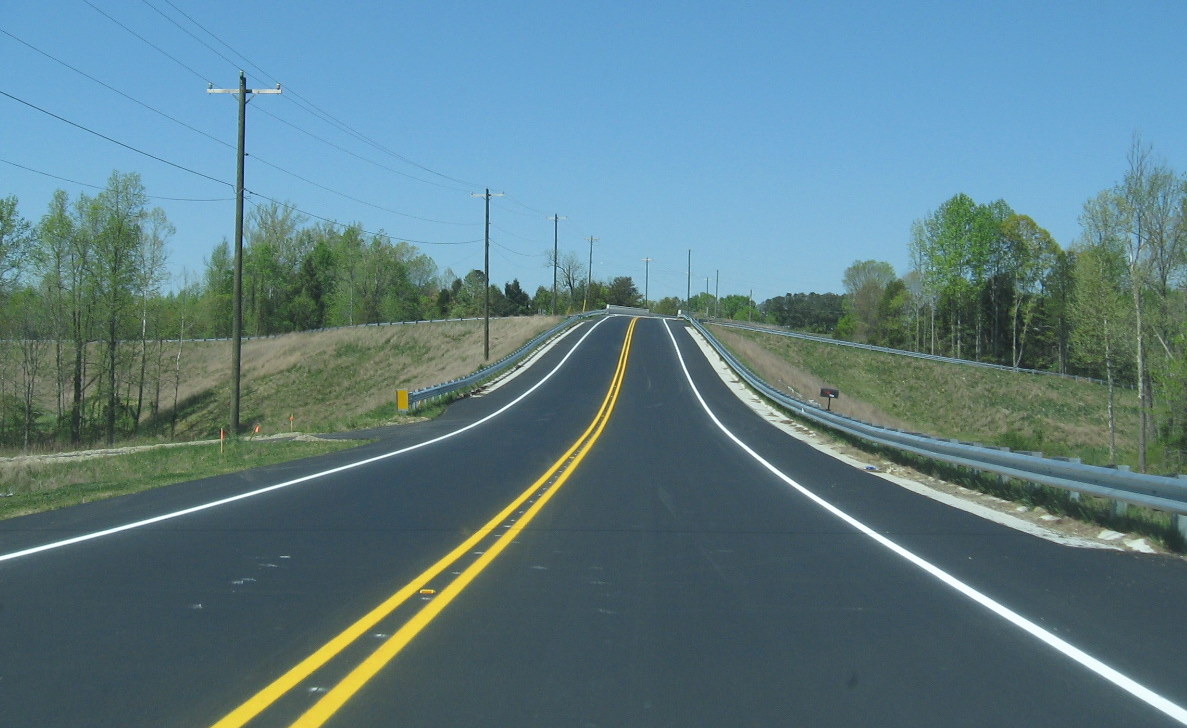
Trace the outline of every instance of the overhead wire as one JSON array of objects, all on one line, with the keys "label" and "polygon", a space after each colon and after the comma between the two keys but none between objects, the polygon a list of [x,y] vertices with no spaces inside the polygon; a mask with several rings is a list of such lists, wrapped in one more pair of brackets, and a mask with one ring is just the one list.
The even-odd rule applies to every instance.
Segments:
[{"label": "overhead wire", "polygon": [[[471,225],[476,223],[443,220],[414,215],[364,200],[352,195],[319,183],[253,154],[253,159],[306,183],[358,203],[392,214],[431,223],[453,225]],[[26,43],[29,47],[81,74],[118,94],[155,112],[164,117],[234,150],[235,146],[225,142],[130,96],[72,66]],[[373,161],[352,152],[261,108],[263,113],[344,153],[361,160],[369,162],[390,172],[422,182],[433,183]],[[171,23],[224,60],[234,65],[233,61],[201,39],[146,0],[142,0],[144,4],[159,14]],[[213,38],[265,75],[269,75],[205,28],[190,16],[171,3],[167,3],[173,8]],[[124,29],[163,53],[159,48],[114,19],[106,13],[103,14]],[[9,34],[13,39],[24,43],[24,41]]]},{"label": "overhead wire", "polygon": [[[84,187],[102,190],[104,186],[89,183],[57,175],[20,164],[0,157],[0,162],[37,174]],[[151,199],[171,201],[198,202],[218,202],[233,201],[235,197],[213,198],[194,198],[153,195],[146,194],[145,196]]]},{"label": "overhead wire", "polygon": [[[142,0],[143,3],[197,42],[205,47],[233,67],[239,67],[236,63],[215,49],[156,7],[146,0]],[[178,9],[170,3],[175,10]]]},{"label": "overhead wire", "polygon": [[511,248],[498,242],[492,241],[492,245],[493,245],[506,251],[523,257],[548,257],[549,254],[545,253],[525,253]]},{"label": "overhead wire", "polygon": [[554,213],[549,213],[539,210],[524,203],[517,198],[509,193],[504,193],[505,198],[509,201],[519,205],[530,211],[539,215],[547,217]]},{"label": "overhead wire", "polygon": [[[262,110],[266,115],[346,154],[412,180],[447,188],[469,190],[482,185],[448,175],[421,164],[381,144],[325,110],[290,86],[285,85],[286,99],[304,111],[344,133],[402,162],[440,178],[465,187],[459,188],[424,179],[381,164],[348,150],[266,110]],[[479,224],[440,220],[413,215],[372,203],[316,182],[252,154],[252,159],[314,186],[366,206],[400,216],[432,223],[462,225]],[[64,118],[0,90],[3,95],[125,148],[186,172],[226,185],[230,184],[131,146]],[[213,81],[118,20],[88,0],[82,1],[108,20],[201,80],[213,86]],[[163,0],[166,5],[264,77],[276,82],[276,78],[252,61],[169,0]],[[235,61],[205,42],[148,0],[141,0],[144,4],[230,65],[236,66]],[[145,104],[84,73],[88,78],[145,107],[225,146],[229,144]],[[332,219],[317,215],[259,193],[251,194],[288,207],[311,217],[336,226],[345,226]],[[528,205],[515,197],[508,196],[510,202],[545,218],[549,214]],[[466,241],[447,243],[407,239],[411,242],[426,245],[463,245],[481,241]],[[508,252],[527,257],[536,257],[544,254],[528,254],[503,246]],[[503,212],[531,217],[528,213],[504,207]],[[38,49],[34,49],[74,70],[78,70]],[[509,234],[528,240],[514,233]]]},{"label": "overhead wire", "polygon": [[231,183],[184,166],[115,139],[76,122],[72,121],[30,102],[0,90],[0,94],[17,102],[69,125],[124,148],[190,174],[224,185],[234,187]]},{"label": "overhead wire", "polygon": [[543,246],[546,245],[544,241],[537,239],[529,238],[502,227],[502,226],[492,222],[491,227],[513,237],[517,238],[526,242]]},{"label": "overhead wire", "polygon": [[[280,201],[261,193],[245,189],[245,194],[264,199],[285,208],[340,228],[346,228],[355,226],[351,223],[345,223],[313,213],[289,203]],[[374,236],[383,236],[397,240],[421,245],[444,246],[452,246],[469,245],[484,242],[480,239],[463,241],[431,241],[419,240],[395,235],[385,232],[374,232],[359,227],[360,231],[366,234]],[[249,199],[250,204],[258,208],[259,204]]]},{"label": "overhead wire", "polygon": [[400,216],[426,222],[451,225],[470,226],[483,224],[479,222],[472,223],[441,220],[413,215],[375,204],[321,184],[266,160],[254,154],[248,156],[248,158],[323,190],[360,204],[379,210]]},{"label": "overhead wire", "polygon": [[213,82],[205,75],[192,68],[131,29],[88,0],[83,0],[84,3],[105,17],[113,23],[151,47],[184,69],[196,76],[203,81],[213,86]]},{"label": "overhead wire", "polygon": [[[358,131],[295,90],[290,85],[285,85],[285,89],[293,96],[303,102],[305,110],[359,140],[414,167],[452,182],[472,188],[479,185],[434,170],[392,150]],[[169,0],[163,1],[189,21],[220,44],[244,61],[245,65],[249,66],[274,83],[280,83],[279,79],[253,62],[245,55],[223,40]],[[141,1],[163,15],[161,11],[146,0]],[[224,60],[229,60],[219,52],[215,51]],[[429,184],[435,184],[426,180],[420,180]]]},{"label": "overhead wire", "polygon": [[[18,37],[0,27],[1,33],[45,57],[67,68],[118,95],[166,119],[232,150],[235,146],[187,123],[122,91]],[[441,220],[414,215],[371,203],[321,184],[253,155],[253,159],[302,181],[355,202],[366,205],[385,212],[426,222],[454,225],[472,225],[480,223],[471,223]],[[371,161],[302,129],[260,108],[266,114],[348,154],[364,161]],[[394,173],[411,177],[400,171],[374,163]],[[186,29],[178,25],[180,29],[188,33]],[[162,13],[165,18],[177,24]],[[144,3],[153,7],[149,2]]]},{"label": "overhead wire", "polygon": [[235,145],[231,144],[189,124],[120,90],[101,80],[18,37],[1,27],[0,33],[5,35],[41,55],[67,68],[118,95],[168,120],[230,149],[235,149]]},{"label": "overhead wire", "polygon": [[263,114],[341,152],[385,170],[404,177],[429,184],[436,184],[431,182],[380,163],[374,160],[358,154],[328,140],[260,107],[255,110]]}]

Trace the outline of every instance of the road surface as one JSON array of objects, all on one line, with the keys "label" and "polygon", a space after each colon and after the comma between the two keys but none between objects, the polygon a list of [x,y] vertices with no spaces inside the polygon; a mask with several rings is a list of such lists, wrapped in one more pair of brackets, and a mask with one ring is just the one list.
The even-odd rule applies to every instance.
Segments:
[{"label": "road surface", "polygon": [[580,325],[528,369],[498,388],[455,404],[436,421],[367,433],[376,440],[358,449],[0,523],[0,726],[20,726],[955,726],[1151,726],[1187,724],[1187,564],[1176,558],[1060,546],[945,506],[815,451],[764,422],[727,389],[680,322],[612,317]]}]

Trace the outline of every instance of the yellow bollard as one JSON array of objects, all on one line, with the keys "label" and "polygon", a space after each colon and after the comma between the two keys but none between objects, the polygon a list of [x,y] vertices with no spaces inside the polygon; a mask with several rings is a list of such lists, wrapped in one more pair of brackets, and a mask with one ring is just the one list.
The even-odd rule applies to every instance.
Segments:
[{"label": "yellow bollard", "polygon": [[410,409],[409,391],[405,389],[398,389],[396,393],[396,398],[397,410],[402,413],[407,413]]}]

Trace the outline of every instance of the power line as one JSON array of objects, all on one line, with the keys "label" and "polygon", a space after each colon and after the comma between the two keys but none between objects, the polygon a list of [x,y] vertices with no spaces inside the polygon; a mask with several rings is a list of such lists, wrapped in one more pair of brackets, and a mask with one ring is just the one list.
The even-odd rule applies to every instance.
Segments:
[{"label": "power line", "polygon": [[549,214],[545,212],[532,207],[524,203],[517,198],[509,194],[508,193],[507,199],[512,202],[519,205],[532,212],[542,216],[546,216]]},{"label": "power line", "polygon": [[[340,228],[357,227],[352,224],[348,224],[313,213],[286,202],[282,202],[267,195],[251,190],[244,190],[248,194],[268,201],[285,208]],[[394,235],[382,231],[378,232],[371,231],[358,227],[361,232],[368,235],[386,237],[401,241],[419,245],[442,246],[452,246],[469,245],[482,242],[482,239],[446,242],[418,240]],[[259,207],[258,203],[248,200],[253,206]]]},{"label": "power line", "polygon": [[[233,67],[238,67],[236,63],[222,54],[178,23],[173,19],[146,0],[141,0],[144,4],[160,15],[172,24],[209,50],[217,55]],[[175,10],[177,6],[173,6]]]},{"label": "power line", "polygon": [[97,78],[37,47],[1,28],[1,33],[24,45],[30,49],[128,100],[181,126],[228,148],[235,149],[233,145],[189,124],[188,123],[137,99]]},{"label": "power line", "polygon": [[313,186],[357,203],[396,215],[421,221],[441,224],[470,226],[479,224],[440,220],[422,217],[384,207],[361,199],[321,184],[266,160],[256,155],[248,155],[251,159]]},{"label": "power line", "polygon": [[51,117],[124,148],[185,172],[227,186],[232,186],[231,183],[213,177],[168,160],[112,138],[94,130],[65,118],[4,91],[0,89],[0,94],[17,102]]},{"label": "power line", "polygon": [[113,23],[151,47],[181,67],[199,78],[206,83],[213,83],[206,75],[202,74],[143,37],[98,7],[88,0],[82,1]]},{"label": "power line", "polygon": [[[84,187],[101,190],[106,188],[105,187],[68,178],[53,174],[0,158],[0,162],[37,174]],[[231,200],[234,198],[192,198],[150,195],[144,195],[151,199],[171,201],[200,202],[222,202]]]},{"label": "power line", "polygon": [[[254,64],[245,56],[232,47],[200,23],[194,18],[169,0],[163,0],[171,8],[233,54],[237,56],[247,65],[266,77],[270,75]],[[182,30],[225,60],[229,60],[210,47],[182,28]],[[146,0],[142,0],[157,12],[166,15],[158,9],[150,5]],[[176,22],[170,19],[177,27],[181,28]],[[279,82],[274,78],[272,82]]]},{"label": "power line", "polygon": [[[293,101],[297,106],[337,128],[339,130],[405,163],[466,188],[477,186],[475,183],[453,177],[421,164],[390,149],[360,132],[323,109],[315,103],[286,84],[286,91],[301,102]],[[254,63],[245,55],[223,40],[169,0],[163,0],[173,9],[201,30],[265,77],[277,82],[276,77]],[[175,25],[180,25],[146,0],[141,1],[171,21]],[[228,58],[203,42],[205,46],[224,60],[233,64]],[[418,180],[430,184],[439,184],[426,180]],[[198,40],[192,33],[184,32]]]},{"label": "power line", "polygon": [[[458,185],[465,186],[461,189],[477,187],[477,184],[451,176],[421,164],[379,143],[323,109],[314,102],[286,84],[284,98],[294,103],[297,107],[350,136],[404,163]],[[190,73],[213,86],[209,77],[183,62],[112,16],[89,0],[83,0],[84,3],[116,25]],[[275,76],[269,73],[220,38],[190,15],[169,0],[163,0],[168,6],[226,49],[243,60],[246,65],[256,70],[263,76],[272,79],[275,83]],[[358,159],[363,159],[392,172],[423,183],[455,190],[459,188],[407,174],[357,155],[273,114],[265,112],[292,127],[337,149]],[[196,37],[175,20],[146,0],[141,0],[148,6],[192,38],[196,40],[224,61],[236,65],[232,60]],[[102,137],[115,143],[152,158],[209,179],[214,179],[198,173],[106,137]],[[447,224],[466,224],[460,223],[425,219],[388,209],[359,200],[355,201],[395,214],[432,222]],[[540,215],[546,214],[516,199],[515,203]],[[327,190],[350,198],[350,196],[331,189]],[[526,214],[513,210],[504,210],[513,214]],[[287,170],[276,167],[280,171],[290,174]],[[220,180],[213,180],[225,184],[231,184]],[[90,132],[81,125],[76,125]],[[221,140],[216,140],[225,145]]]},{"label": "power line", "polygon": [[499,205],[500,209],[507,213],[535,219],[542,217],[547,217],[547,213],[539,211],[517,200],[513,199],[508,195],[511,202],[531,212],[526,212],[508,207],[504,205]]},{"label": "power line", "polygon": [[374,160],[358,154],[307,130],[273,113],[260,109],[259,111],[283,124],[343,153],[395,174],[423,183],[441,186],[435,183],[382,164]]},{"label": "power line", "polygon": [[547,257],[548,253],[526,253],[518,251],[497,242],[493,242],[492,244],[501,249],[519,256],[532,258],[533,257]]},{"label": "power line", "polygon": [[492,223],[491,227],[515,238],[534,244],[544,245],[545,243],[539,240],[527,237],[504,228],[496,224]]}]

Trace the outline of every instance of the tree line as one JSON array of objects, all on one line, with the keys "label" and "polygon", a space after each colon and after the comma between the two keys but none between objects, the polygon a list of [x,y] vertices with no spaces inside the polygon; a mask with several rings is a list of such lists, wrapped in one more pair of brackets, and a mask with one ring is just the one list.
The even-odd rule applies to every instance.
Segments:
[{"label": "tree line", "polygon": [[[244,267],[244,334],[255,336],[365,323],[480,316],[489,297],[491,315],[569,314],[612,304],[768,323],[855,341],[1024,368],[1092,376],[1108,382],[1111,404],[1117,387],[1133,390],[1140,407],[1139,464],[1145,469],[1151,445],[1169,467],[1183,467],[1187,443],[1187,179],[1154,158],[1151,149],[1135,138],[1122,179],[1084,203],[1080,235],[1065,249],[1043,227],[1002,200],[982,203],[958,193],[912,224],[908,246],[912,268],[900,277],[889,262],[857,260],[844,273],[844,293],[789,293],[756,303],[748,295],[696,293],[688,302],[674,297],[645,302],[630,276],[594,281],[580,255],[566,251],[556,261],[557,287],[539,286],[532,296],[516,280],[494,286],[479,269],[457,276],[408,243],[352,225],[311,222],[289,205],[272,202],[253,206],[246,224]],[[36,224],[21,217],[15,196],[0,198],[0,335],[0,444],[27,448],[35,444],[111,442],[147,427],[170,430],[185,340],[229,336],[231,327],[232,253],[226,240],[215,246],[199,276],[168,285],[166,246],[175,231],[162,210],[152,206],[137,174],[114,172],[101,192],[73,198],[58,190]]]},{"label": "tree line", "polygon": [[1150,147],[1135,137],[1122,179],[1085,202],[1080,216],[1081,234],[1068,248],[1062,248],[1044,228],[1002,200],[979,204],[963,193],[954,196],[912,225],[909,246],[912,269],[900,278],[889,263],[872,260],[856,261],[845,271],[843,312],[833,331],[838,338],[1017,367],[1086,375],[1106,381],[1109,391],[1110,456],[1115,457],[1114,401],[1117,386],[1131,389],[1139,408],[1138,466],[1145,471],[1151,447],[1159,447],[1164,465],[1181,468],[1187,458],[1187,191],[1187,178],[1155,159]]},{"label": "tree line", "polygon": [[[42,217],[34,223],[21,215],[16,196],[0,197],[0,429],[0,445],[24,448],[114,441],[144,432],[172,434],[185,341],[231,335],[233,253],[226,239],[214,246],[200,273],[181,281],[169,281],[166,246],[176,231],[160,208],[153,207],[138,174],[114,172],[96,195],[56,192]],[[359,224],[340,226],[308,220],[291,206],[273,202],[252,206],[245,224],[243,295],[243,333],[256,336],[368,323],[482,316],[488,295],[492,316],[547,314],[553,310],[551,286],[528,294],[515,279],[500,286],[488,283],[480,269],[457,276],[407,242],[367,231]],[[612,304],[638,307],[643,301],[631,277],[589,281],[585,266],[574,252],[563,257],[555,312],[561,315]]]}]

